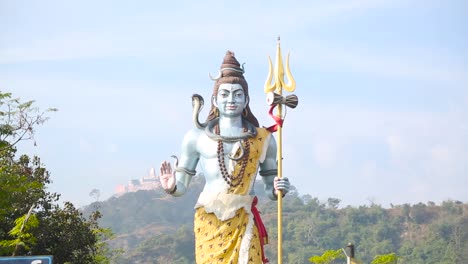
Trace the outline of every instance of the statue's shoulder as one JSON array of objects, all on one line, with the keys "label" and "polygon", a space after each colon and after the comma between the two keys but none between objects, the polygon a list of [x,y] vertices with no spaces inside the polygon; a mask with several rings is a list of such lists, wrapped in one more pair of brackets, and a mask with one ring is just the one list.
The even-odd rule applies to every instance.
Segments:
[{"label": "statue's shoulder", "polygon": [[266,128],[262,127],[263,128],[257,128],[257,134],[256,138],[260,139],[265,139],[264,141],[269,147],[269,148],[273,146],[276,147],[276,141],[274,135],[273,137],[273,133]]},{"label": "statue's shoulder", "polygon": [[187,140],[198,140],[198,138],[205,132],[203,131],[205,130],[194,127],[186,132],[184,138]]},{"label": "statue's shoulder", "polygon": [[188,153],[196,153],[198,150],[197,146],[199,145],[198,143],[202,132],[204,131],[196,128],[192,128],[185,133],[182,144],[182,148],[183,152]]},{"label": "statue's shoulder", "polygon": [[183,145],[187,146],[190,145],[196,145],[199,140],[203,132],[204,134],[203,130],[196,128],[192,128],[185,133],[183,141]]},{"label": "statue's shoulder", "polygon": [[257,136],[265,137],[268,136],[272,134],[270,131],[265,128],[261,127],[258,127],[256,128]]}]

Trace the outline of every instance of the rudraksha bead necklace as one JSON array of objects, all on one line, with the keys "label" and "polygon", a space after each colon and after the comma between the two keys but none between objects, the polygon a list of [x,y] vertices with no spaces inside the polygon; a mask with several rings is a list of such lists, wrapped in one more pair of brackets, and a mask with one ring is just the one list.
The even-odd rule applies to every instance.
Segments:
[{"label": "rudraksha bead necklace", "polygon": [[[222,176],[226,183],[228,183],[231,187],[235,187],[239,186],[242,181],[248,161],[249,156],[250,152],[250,144],[247,138],[239,143],[244,145],[243,157],[242,157],[240,170],[237,175],[229,174],[225,165],[223,140],[218,140],[217,156],[220,169]],[[220,132],[218,123],[215,127],[215,133],[219,135]],[[247,130],[244,126],[244,133]]]}]

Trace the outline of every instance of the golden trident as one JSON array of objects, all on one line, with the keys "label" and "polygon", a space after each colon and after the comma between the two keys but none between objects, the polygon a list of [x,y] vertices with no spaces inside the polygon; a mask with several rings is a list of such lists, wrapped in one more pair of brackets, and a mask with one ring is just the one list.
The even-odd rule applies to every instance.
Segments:
[{"label": "golden trident", "polygon": [[[282,138],[283,104],[294,109],[297,105],[298,101],[296,95],[291,95],[284,97],[282,95],[282,88],[289,92],[294,92],[296,84],[289,69],[289,52],[286,61],[286,67],[285,67],[288,83],[286,84],[284,80],[284,71],[280,45],[280,37],[278,37],[275,67],[273,71],[271,58],[269,56],[269,73],[264,88],[265,93],[267,93],[267,103],[271,105],[270,114],[274,107],[277,106],[277,111],[275,120],[278,134],[277,147],[278,178],[282,178]],[[278,264],[282,264],[282,192],[278,190]],[[273,74],[274,76],[274,81],[272,84]]]}]

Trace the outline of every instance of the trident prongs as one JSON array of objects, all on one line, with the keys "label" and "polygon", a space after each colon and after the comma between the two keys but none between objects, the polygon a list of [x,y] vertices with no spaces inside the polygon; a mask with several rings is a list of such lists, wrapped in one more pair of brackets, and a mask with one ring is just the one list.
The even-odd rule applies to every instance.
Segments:
[{"label": "trident prongs", "polygon": [[[282,88],[289,92],[294,92],[296,85],[296,83],[291,73],[289,66],[289,52],[286,58],[286,62],[285,69],[283,68],[283,64],[280,45],[280,38],[278,37],[277,49],[276,58],[276,64],[274,70],[273,67],[272,62],[270,57],[268,57],[269,63],[269,71],[267,79],[265,83],[264,89],[265,93],[273,92],[274,91],[279,94],[282,94]],[[287,81],[288,79],[288,84],[285,83],[284,78],[284,74],[286,71]],[[274,84],[272,82],[274,76]]]}]

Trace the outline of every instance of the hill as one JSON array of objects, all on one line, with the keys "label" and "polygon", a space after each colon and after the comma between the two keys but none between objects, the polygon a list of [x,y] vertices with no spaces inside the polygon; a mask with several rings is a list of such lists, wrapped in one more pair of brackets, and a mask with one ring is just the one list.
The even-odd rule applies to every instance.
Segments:
[{"label": "hill", "polygon": [[[321,254],[326,250],[343,248],[349,241],[356,245],[356,257],[365,263],[370,263],[374,256],[394,252],[403,257],[403,263],[449,263],[453,264],[468,263],[468,204],[456,201],[446,201],[439,205],[432,203],[405,204],[386,209],[379,205],[339,208],[340,199],[330,198],[325,203],[308,195],[299,195],[294,189],[284,198],[283,213],[283,249],[284,263],[308,263],[308,257]],[[161,190],[141,191],[126,194],[120,197],[114,197],[102,202],[96,202],[84,208],[85,215],[97,208],[102,213],[101,226],[110,228],[117,236],[107,243],[113,248],[121,248],[125,252],[115,263],[194,263],[193,208],[204,183],[201,178],[195,177],[190,190],[185,196],[177,198],[170,197]],[[265,247],[271,263],[276,263],[277,237],[276,231],[277,215],[276,203],[270,201],[263,195],[262,184],[256,184],[256,192],[260,198],[259,208],[269,233],[270,244]]]}]

